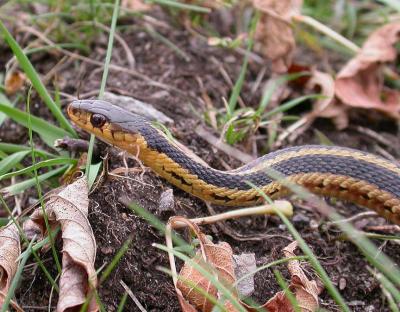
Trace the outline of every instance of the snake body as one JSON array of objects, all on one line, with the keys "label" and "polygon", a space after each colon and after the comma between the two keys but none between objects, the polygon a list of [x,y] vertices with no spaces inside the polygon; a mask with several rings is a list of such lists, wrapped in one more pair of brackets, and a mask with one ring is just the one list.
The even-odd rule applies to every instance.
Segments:
[{"label": "snake body", "polygon": [[373,209],[379,214],[395,223],[400,225],[400,165],[372,154],[348,148],[333,146],[310,145],[286,148],[263,156],[237,169],[229,171],[216,170],[198,160],[189,153],[175,144],[164,134],[143,117],[129,112],[108,102],[97,100],[79,100],[71,103],[68,108],[68,116],[79,127],[95,135],[102,140],[137,156],[148,167],[177,187],[204,200],[220,205],[229,206],[246,206],[262,203],[264,199],[252,185],[256,186],[273,199],[285,196],[290,190],[280,182],[271,178],[268,170],[280,173],[290,182],[303,186],[313,193],[345,200]]}]

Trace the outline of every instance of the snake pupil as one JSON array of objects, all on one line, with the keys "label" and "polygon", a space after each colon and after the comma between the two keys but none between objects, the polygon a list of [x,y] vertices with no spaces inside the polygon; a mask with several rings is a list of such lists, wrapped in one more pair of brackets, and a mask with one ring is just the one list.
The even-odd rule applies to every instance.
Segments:
[{"label": "snake pupil", "polygon": [[106,117],[104,115],[98,114],[93,114],[90,119],[90,121],[94,127],[100,128],[101,127],[106,123]]}]

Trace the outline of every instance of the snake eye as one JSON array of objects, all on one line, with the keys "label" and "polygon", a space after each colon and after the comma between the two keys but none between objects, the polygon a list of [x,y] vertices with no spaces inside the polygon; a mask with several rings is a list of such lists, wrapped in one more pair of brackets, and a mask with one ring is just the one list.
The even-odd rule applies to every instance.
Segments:
[{"label": "snake eye", "polygon": [[90,121],[94,127],[99,128],[101,127],[105,124],[107,120],[105,116],[100,114],[92,114],[90,118]]}]

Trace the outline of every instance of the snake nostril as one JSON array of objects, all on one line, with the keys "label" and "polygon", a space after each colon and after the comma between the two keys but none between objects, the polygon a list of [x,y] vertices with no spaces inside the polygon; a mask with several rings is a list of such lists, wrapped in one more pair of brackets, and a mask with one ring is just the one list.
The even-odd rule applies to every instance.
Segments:
[{"label": "snake nostril", "polygon": [[79,110],[71,105],[68,107],[68,114],[74,116],[78,115],[79,111]]}]

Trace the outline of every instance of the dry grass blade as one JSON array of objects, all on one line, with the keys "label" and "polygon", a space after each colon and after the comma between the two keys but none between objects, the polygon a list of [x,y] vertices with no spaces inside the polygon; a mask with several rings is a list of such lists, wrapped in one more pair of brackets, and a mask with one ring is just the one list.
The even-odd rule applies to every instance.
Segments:
[{"label": "dry grass blade", "polygon": [[[96,248],[96,244],[92,229],[87,218],[88,210],[88,188],[85,176],[62,190],[57,194],[51,195],[46,203],[46,211],[50,225],[53,228],[60,224],[62,229],[63,247],[62,270],[60,281],[60,291],[57,311],[66,311],[70,309],[79,309],[85,302],[87,296],[91,296],[91,290],[97,286],[97,278],[94,266]],[[44,221],[44,217],[41,209],[37,209],[33,213],[29,220],[24,224],[24,229],[27,234],[34,232],[38,233],[42,238],[45,234]],[[93,296],[87,311],[99,311]]]},{"label": "dry grass blade", "polygon": [[0,306],[4,303],[4,299],[3,295],[7,293],[10,286],[12,280],[17,270],[18,264],[17,259],[21,253],[20,242],[19,234],[18,229],[14,224],[10,224],[0,229],[0,293],[2,294],[0,297]]}]

